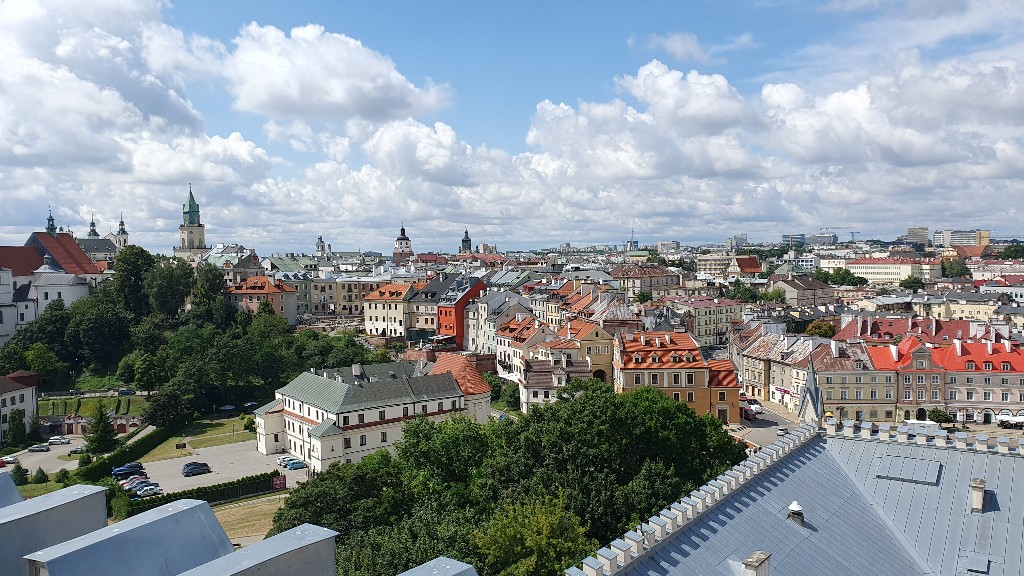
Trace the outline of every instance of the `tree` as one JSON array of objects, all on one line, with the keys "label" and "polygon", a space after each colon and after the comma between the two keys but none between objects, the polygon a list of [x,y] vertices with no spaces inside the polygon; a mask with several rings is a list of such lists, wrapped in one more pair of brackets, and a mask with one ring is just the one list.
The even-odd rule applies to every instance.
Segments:
[{"label": "tree", "polygon": [[737,280],[726,293],[726,297],[735,300],[746,303],[756,302],[758,298],[758,294],[756,290],[741,281]]},{"label": "tree", "polygon": [[127,349],[130,338],[130,328],[133,318],[114,298],[97,293],[89,297],[80,299],[74,302],[69,310],[71,317],[66,330],[66,342],[72,349],[77,351],[78,358],[87,366],[94,365],[98,368],[106,366],[115,366]]},{"label": "tree", "polygon": [[12,468],[10,473],[13,481],[16,486],[22,486],[28,484],[29,478],[28,472],[20,463],[16,463]]},{"label": "tree", "polygon": [[998,259],[1011,260],[1024,259],[1024,244],[1011,244],[998,253]]},{"label": "tree", "polygon": [[652,301],[653,297],[650,291],[638,291],[633,299],[638,303],[643,304]]},{"label": "tree", "polygon": [[208,306],[212,305],[214,301],[222,296],[226,286],[223,270],[212,264],[208,263],[204,263],[197,267],[195,271],[193,295],[193,306]]},{"label": "tree", "polygon": [[35,342],[28,347],[24,354],[30,370],[37,374],[41,383],[48,385],[56,384],[60,376],[64,375],[67,371],[67,366],[61,363],[59,358],[46,345],[41,342]]},{"label": "tree", "polygon": [[182,260],[175,259],[170,261],[164,261],[157,264],[145,275],[144,286],[148,296],[150,306],[154,312],[169,318],[176,318],[186,299],[193,289],[194,276],[192,266]]},{"label": "tree", "polygon": [[92,456],[88,453],[83,453],[79,459],[78,462],[80,468],[92,464],[93,460]]},{"label": "tree", "polygon": [[942,269],[943,277],[948,278],[961,278],[971,276],[971,272],[962,258],[956,258],[947,262],[943,260]]},{"label": "tree", "polygon": [[520,386],[516,383],[507,383],[502,387],[501,398],[508,410],[520,410]]},{"label": "tree", "polygon": [[946,411],[941,408],[936,407],[929,410],[927,414],[927,419],[940,424],[947,424],[953,422],[953,418]]},{"label": "tree", "polygon": [[822,268],[817,268],[811,273],[811,277],[822,282],[829,283],[832,281],[832,274],[828,271]]},{"label": "tree", "polygon": [[118,252],[114,265],[114,276],[112,284],[112,290],[123,307],[135,318],[141,318],[149,314],[150,307],[149,299],[145,287],[145,277],[154,268],[156,260],[149,252],[138,246],[130,245]]},{"label": "tree", "polygon": [[175,386],[169,385],[163,388],[156,394],[149,397],[149,402],[144,411],[144,417],[148,423],[161,427],[177,425],[187,420],[193,414],[194,410],[190,403]]},{"label": "tree", "polygon": [[15,408],[8,414],[8,434],[7,445],[13,447],[24,447],[28,445],[27,432],[25,421],[25,410],[21,408]]},{"label": "tree", "polygon": [[836,327],[832,323],[822,319],[817,319],[810,323],[804,333],[811,336],[816,336],[826,338],[832,338],[836,332]]},{"label": "tree", "polygon": [[845,268],[837,268],[831,273],[830,280],[831,284],[839,286],[863,286],[869,284],[866,278],[857,275]]},{"label": "tree", "polygon": [[34,484],[44,484],[49,482],[49,477],[45,471],[41,467],[37,467],[36,471],[33,473],[30,481]]},{"label": "tree", "polygon": [[786,292],[780,285],[769,290],[762,292],[759,297],[759,300],[763,302],[769,302],[784,303],[786,300]]},{"label": "tree", "polygon": [[106,409],[105,403],[101,400],[94,407],[90,414],[91,421],[88,433],[84,436],[85,446],[89,453],[96,454],[100,454],[107,453],[113,450],[117,446],[116,433],[112,420]]},{"label": "tree", "polygon": [[69,471],[64,468],[61,468],[55,473],[52,480],[65,486],[65,487],[71,483],[71,475]]},{"label": "tree", "polygon": [[475,535],[474,540],[483,557],[487,573],[503,576],[547,576],[561,573],[572,564],[598,547],[598,541],[586,537],[586,531],[579,518],[566,510],[566,500],[563,493],[557,497],[534,497],[522,503],[515,503],[504,506]]},{"label": "tree", "polygon": [[484,379],[491,389],[491,401],[493,402],[497,401],[501,398],[503,386],[503,380],[492,372],[487,372],[482,375]]},{"label": "tree", "polygon": [[902,280],[899,284],[900,287],[904,289],[909,290],[916,293],[918,291],[924,289],[924,283],[921,278],[911,275]]}]

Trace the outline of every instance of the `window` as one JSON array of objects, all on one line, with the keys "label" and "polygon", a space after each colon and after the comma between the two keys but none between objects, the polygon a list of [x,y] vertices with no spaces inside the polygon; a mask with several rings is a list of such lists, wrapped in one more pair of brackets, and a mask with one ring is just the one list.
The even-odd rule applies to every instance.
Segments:
[{"label": "window", "polygon": [[386,443],[387,441],[387,433],[386,431],[382,431],[381,433],[380,431],[380,442],[382,443]]},{"label": "window", "polygon": [[925,367],[925,362],[922,360],[918,360],[916,363],[916,367],[919,369],[924,369]]},{"label": "window", "polygon": [[408,417],[409,415],[409,407],[405,406],[404,408],[403,406],[403,417]]},{"label": "window", "polygon": [[931,400],[936,403],[939,399],[939,392],[936,388],[931,391]]},{"label": "window", "polygon": [[659,384],[658,378],[658,374],[651,374],[651,385],[654,386],[658,386]]},{"label": "window", "polygon": [[940,379],[939,375],[932,375],[931,378],[931,384],[936,385],[940,383]]},{"label": "window", "polygon": [[855,389],[855,399],[860,400],[862,399],[862,390],[860,389]]},{"label": "window", "polygon": [[1006,371],[1012,370],[1011,369],[1011,364],[1008,362],[1002,362],[1001,365],[1001,370]]},{"label": "window", "polygon": [[904,383],[907,384],[911,384],[912,382],[912,376],[908,374],[904,375]]},{"label": "window", "polygon": [[972,391],[967,391],[966,394],[966,399],[969,401],[973,401],[975,397],[975,393]]},{"label": "window", "polygon": [[437,410],[438,412],[443,411],[443,402],[438,402],[437,405]]},{"label": "window", "polygon": [[975,362],[971,361],[967,361],[965,366],[967,370],[975,370],[976,366]]},{"label": "window", "polygon": [[379,410],[378,415],[378,420],[384,420],[385,418],[385,410]]},{"label": "window", "polygon": [[689,386],[693,386],[694,384],[694,374],[692,373],[687,373],[686,376],[686,385]]},{"label": "window", "polygon": [[848,391],[845,389],[841,389],[840,392],[840,400],[844,400],[848,399]]},{"label": "window", "polygon": [[458,407],[458,401],[456,400],[452,400],[451,403],[451,408],[452,410],[456,410]]},{"label": "window", "polygon": [[869,398],[872,400],[877,400],[878,398],[878,393],[877,389],[871,389],[869,393]]},{"label": "window", "polygon": [[687,401],[688,402],[694,402],[694,392],[687,392],[687,397],[686,395]]},{"label": "window", "polygon": [[550,391],[545,390],[543,393],[543,398],[545,399],[549,399],[550,397]]},{"label": "window", "polygon": [[640,386],[642,382],[641,379],[641,374],[637,373],[635,373],[633,378],[634,382],[633,382],[635,386]]},{"label": "window", "polygon": [[992,394],[990,391],[987,391],[983,392],[983,400],[986,401],[991,401],[992,399]]},{"label": "window", "polygon": [[952,376],[950,377],[949,378],[949,383],[952,384],[957,384],[957,378],[956,376]]},{"label": "window", "polygon": [[992,370],[993,368],[993,363],[987,361],[983,363],[983,368],[986,370]]},{"label": "window", "polygon": [[1007,392],[1002,392],[1001,395],[1001,401],[1004,402],[1008,402],[1009,400],[1009,393]]},{"label": "window", "polygon": [[680,401],[680,393],[678,392],[673,392],[673,400],[678,401]]},{"label": "window", "polygon": [[843,384],[847,383],[847,376],[841,376],[840,379],[840,383],[844,383]]},{"label": "window", "polygon": [[925,398],[925,392],[922,388],[917,391],[917,400],[922,402]]},{"label": "window", "polygon": [[885,391],[885,399],[889,400],[893,400],[894,392],[892,388],[887,388]]},{"label": "window", "polygon": [[726,401],[726,392],[719,391],[718,395],[718,399],[721,403],[722,402]]},{"label": "window", "polygon": [[366,435],[360,435],[360,446],[364,446],[367,444]]},{"label": "window", "polygon": [[909,388],[904,391],[904,400],[909,402],[912,398],[912,392]]},{"label": "window", "polygon": [[343,448],[346,449],[350,449],[351,447],[351,439],[347,437],[343,439]]},{"label": "window", "polygon": [[680,374],[678,373],[673,373],[672,376],[672,382],[673,386],[679,386],[681,382]]},{"label": "window", "polygon": [[990,385],[991,383],[991,378],[989,377],[984,377],[983,380],[983,384],[986,385]]},{"label": "window", "polygon": [[956,390],[950,390],[948,393],[948,399],[952,401],[958,400],[957,399],[958,394]]},{"label": "window", "polygon": [[832,400],[833,398],[833,392],[831,389],[827,389],[829,390],[826,390],[826,399],[828,400]]},{"label": "window", "polygon": [[893,411],[891,410],[887,410],[883,413],[885,414],[885,419],[890,420],[894,419],[893,418]]},{"label": "window", "polygon": [[422,414],[426,414],[427,412],[427,405],[425,404],[420,407],[422,409],[420,410]]},{"label": "window", "polygon": [[967,377],[966,378],[966,383],[969,384],[973,384],[974,382],[974,378],[969,376]]},{"label": "window", "polygon": [[536,399],[537,398],[539,398],[539,393],[537,390],[533,390],[535,391],[532,391],[532,397]]},{"label": "window", "polygon": [[826,384],[832,384],[833,382],[833,378],[830,376],[826,376],[825,381]]},{"label": "window", "polygon": [[643,361],[642,357],[638,355],[635,355],[633,359],[635,363],[642,363]]},{"label": "window", "polygon": [[889,375],[885,377],[885,383],[893,383],[893,376]]},{"label": "window", "polygon": [[1004,386],[1008,386],[1009,384],[1009,379],[1007,378],[1001,378],[1001,385]]}]

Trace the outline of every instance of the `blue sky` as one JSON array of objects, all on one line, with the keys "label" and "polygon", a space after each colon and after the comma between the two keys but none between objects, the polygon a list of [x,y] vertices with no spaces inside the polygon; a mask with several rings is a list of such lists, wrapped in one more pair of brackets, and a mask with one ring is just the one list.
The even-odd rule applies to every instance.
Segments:
[{"label": "blue sky", "polygon": [[1024,173],[1023,4],[1012,0],[852,0],[725,2],[515,2],[160,2],[156,0],[101,0],[87,4],[23,0],[0,5],[0,243],[17,244],[43,224],[48,204],[59,221],[81,233],[94,213],[101,231],[115,228],[120,211],[139,244],[165,253],[174,241],[189,181],[193,184],[211,242],[239,242],[265,253],[309,250],[320,234],[337,249],[388,249],[403,219],[417,250],[454,250],[466,226],[475,240],[507,249],[620,242],[633,227],[642,243],[668,239],[697,244],[745,231],[755,241],[778,240],[779,234],[842,226],[861,231],[863,237],[893,237],[912,225],[1017,231]]}]

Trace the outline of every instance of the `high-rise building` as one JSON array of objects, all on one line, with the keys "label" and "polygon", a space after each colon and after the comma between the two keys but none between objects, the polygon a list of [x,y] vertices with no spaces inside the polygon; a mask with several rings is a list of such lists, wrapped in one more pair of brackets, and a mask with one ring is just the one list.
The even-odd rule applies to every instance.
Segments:
[{"label": "high-rise building", "polygon": [[909,227],[905,238],[909,242],[927,245],[929,240],[929,231],[928,227]]},{"label": "high-rise building", "polygon": [[806,236],[805,240],[807,245],[816,246],[823,246],[835,245],[838,241],[837,234],[811,234]]},{"label": "high-rise building", "polygon": [[783,234],[781,238],[782,240],[781,244],[792,247],[799,246],[803,246],[806,242],[806,238],[805,234],[799,233],[801,234]]},{"label": "high-rise building", "polygon": [[955,246],[984,246],[990,244],[991,231],[987,230],[976,229],[972,230],[959,230],[945,229],[943,230],[936,230],[933,237],[933,244],[946,247]]}]

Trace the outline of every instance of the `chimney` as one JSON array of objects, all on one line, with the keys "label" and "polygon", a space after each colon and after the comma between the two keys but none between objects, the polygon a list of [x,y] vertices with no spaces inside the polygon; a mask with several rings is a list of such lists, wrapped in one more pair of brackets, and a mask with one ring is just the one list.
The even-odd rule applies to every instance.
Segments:
[{"label": "chimney", "polygon": [[758,550],[742,562],[744,567],[743,576],[769,576],[770,558],[771,554],[761,550]]},{"label": "chimney", "polygon": [[640,337],[640,341],[642,346],[646,345],[645,339],[645,335],[641,333]]},{"label": "chimney", "polygon": [[993,352],[993,344],[991,340],[987,341],[987,352],[989,356],[991,356]]},{"label": "chimney", "polygon": [[804,515],[801,507],[798,502],[794,500],[788,508],[787,518],[801,527],[804,527]]},{"label": "chimney", "polygon": [[890,344],[889,348],[894,361],[898,361],[899,359],[899,355],[898,346],[894,344]]},{"label": "chimney", "polygon": [[978,513],[983,512],[984,497],[986,482],[984,478],[972,478],[970,482],[971,504],[971,509],[972,513]]},{"label": "chimney", "polygon": [[957,357],[962,355],[962,342],[959,338],[955,338],[953,342]]},{"label": "chimney", "polygon": [[832,354],[834,358],[840,358],[840,344],[838,340],[830,340]]},{"label": "chimney", "polygon": [[671,345],[671,342],[670,335],[666,333],[665,338],[666,345]]}]

